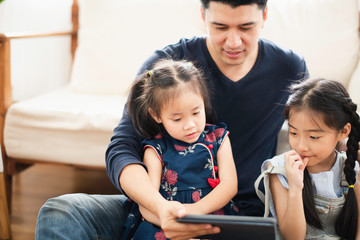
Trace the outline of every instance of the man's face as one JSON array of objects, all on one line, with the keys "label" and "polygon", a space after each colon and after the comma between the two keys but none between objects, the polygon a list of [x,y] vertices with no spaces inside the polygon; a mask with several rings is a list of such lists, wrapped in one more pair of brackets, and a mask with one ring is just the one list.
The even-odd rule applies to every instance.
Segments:
[{"label": "man's face", "polygon": [[244,63],[248,60],[252,60],[256,59],[258,50],[258,41],[260,32],[267,14],[267,9],[264,14],[257,4],[243,5],[233,8],[229,5],[217,2],[211,1],[208,8],[202,12],[204,22],[208,33],[207,44],[212,57],[220,69],[232,66],[240,65]]}]

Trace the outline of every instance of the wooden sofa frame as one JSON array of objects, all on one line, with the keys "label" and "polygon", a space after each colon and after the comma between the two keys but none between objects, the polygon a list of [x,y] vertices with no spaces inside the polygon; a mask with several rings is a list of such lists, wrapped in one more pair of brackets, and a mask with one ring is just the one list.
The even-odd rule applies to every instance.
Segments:
[{"label": "wooden sofa frame", "polygon": [[[7,156],[4,145],[4,129],[5,117],[8,109],[13,102],[12,97],[11,74],[11,66],[10,62],[11,54],[10,49],[12,41],[18,39],[40,38],[62,36],[71,36],[71,50],[72,58],[74,58],[74,54],[77,47],[78,16],[79,12],[77,0],[73,0],[72,9],[72,31],[66,32],[40,33],[27,33],[5,34],[0,34],[0,142],[2,158],[4,163],[4,173],[0,175],[1,179],[5,179],[0,182],[2,185],[0,191],[0,203],[7,202],[8,207],[8,211],[0,209],[0,218],[1,222],[0,227],[0,239],[9,239],[11,236],[9,218],[9,212],[11,212],[12,177],[12,176],[31,165],[37,163],[43,163],[62,164],[60,163],[46,162],[37,160],[19,159]],[[6,191],[3,187],[5,181]]]}]

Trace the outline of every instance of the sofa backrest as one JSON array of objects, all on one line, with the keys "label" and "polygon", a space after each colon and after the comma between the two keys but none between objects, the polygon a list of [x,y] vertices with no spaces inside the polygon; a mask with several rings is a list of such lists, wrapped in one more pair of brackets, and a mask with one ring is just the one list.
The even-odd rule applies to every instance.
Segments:
[{"label": "sofa backrest", "polygon": [[157,49],[161,49],[169,43],[176,43],[182,37],[190,37],[201,34],[205,34],[200,12],[200,0],[100,0],[79,0],[79,23],[78,48],[75,55],[74,64],[71,79],[71,88],[75,91],[81,91],[101,93],[125,94],[130,84],[134,79],[139,68],[149,55]]},{"label": "sofa backrest", "polygon": [[282,46],[291,49],[305,57],[311,77],[325,77],[340,81],[347,87],[349,85],[349,81],[356,66],[359,55],[359,19],[358,0],[346,0],[342,1],[336,0],[268,0],[268,18],[263,29],[262,36],[271,40]]}]

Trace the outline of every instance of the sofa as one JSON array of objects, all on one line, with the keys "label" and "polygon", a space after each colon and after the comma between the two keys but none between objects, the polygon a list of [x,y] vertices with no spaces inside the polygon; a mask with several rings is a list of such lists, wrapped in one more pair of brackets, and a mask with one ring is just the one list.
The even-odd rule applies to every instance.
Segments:
[{"label": "sofa", "polygon": [[[154,50],[175,42],[180,38],[206,34],[201,17],[199,0],[184,0],[180,1],[170,0],[74,0],[73,17],[80,16],[73,21],[78,23],[68,34],[78,39],[73,61],[68,63],[72,69],[71,74],[64,85],[58,89],[24,100],[15,102],[11,102],[11,84],[9,76],[0,71],[1,111],[0,129],[2,133],[1,143],[5,157],[6,172],[9,177],[15,173],[13,163],[53,163],[105,169],[104,154],[111,137],[113,129],[120,120],[130,85],[134,78],[140,65]],[[335,79],[343,83],[349,91],[354,101],[360,104],[360,66],[358,66],[360,41],[359,36],[359,21],[358,0],[268,0],[268,17],[261,36],[267,38],[304,56],[307,62],[311,77],[326,77]],[[280,134],[278,151],[282,153],[287,147],[286,124]],[[4,34],[2,41],[12,42]],[[43,79],[44,83],[52,79]],[[7,64],[0,64],[3,69]]]}]

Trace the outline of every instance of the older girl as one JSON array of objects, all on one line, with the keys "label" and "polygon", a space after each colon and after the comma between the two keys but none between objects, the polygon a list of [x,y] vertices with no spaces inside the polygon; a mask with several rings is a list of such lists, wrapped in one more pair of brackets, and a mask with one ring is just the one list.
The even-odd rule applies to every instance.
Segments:
[{"label": "older girl", "polygon": [[[341,84],[335,81],[323,79],[311,79],[292,86],[290,95],[284,111],[289,127],[289,142],[292,150],[264,162],[262,166],[263,175],[270,175],[270,191],[266,194],[270,199],[270,209],[273,215],[277,217],[281,234],[286,239],[351,239],[360,238],[359,227],[360,186],[357,182],[359,165],[357,159],[358,143],[360,139],[360,126],[359,117],[356,112],[357,106],[352,101],[345,89]],[[338,152],[336,148],[339,142],[347,139],[347,152]]]}]

